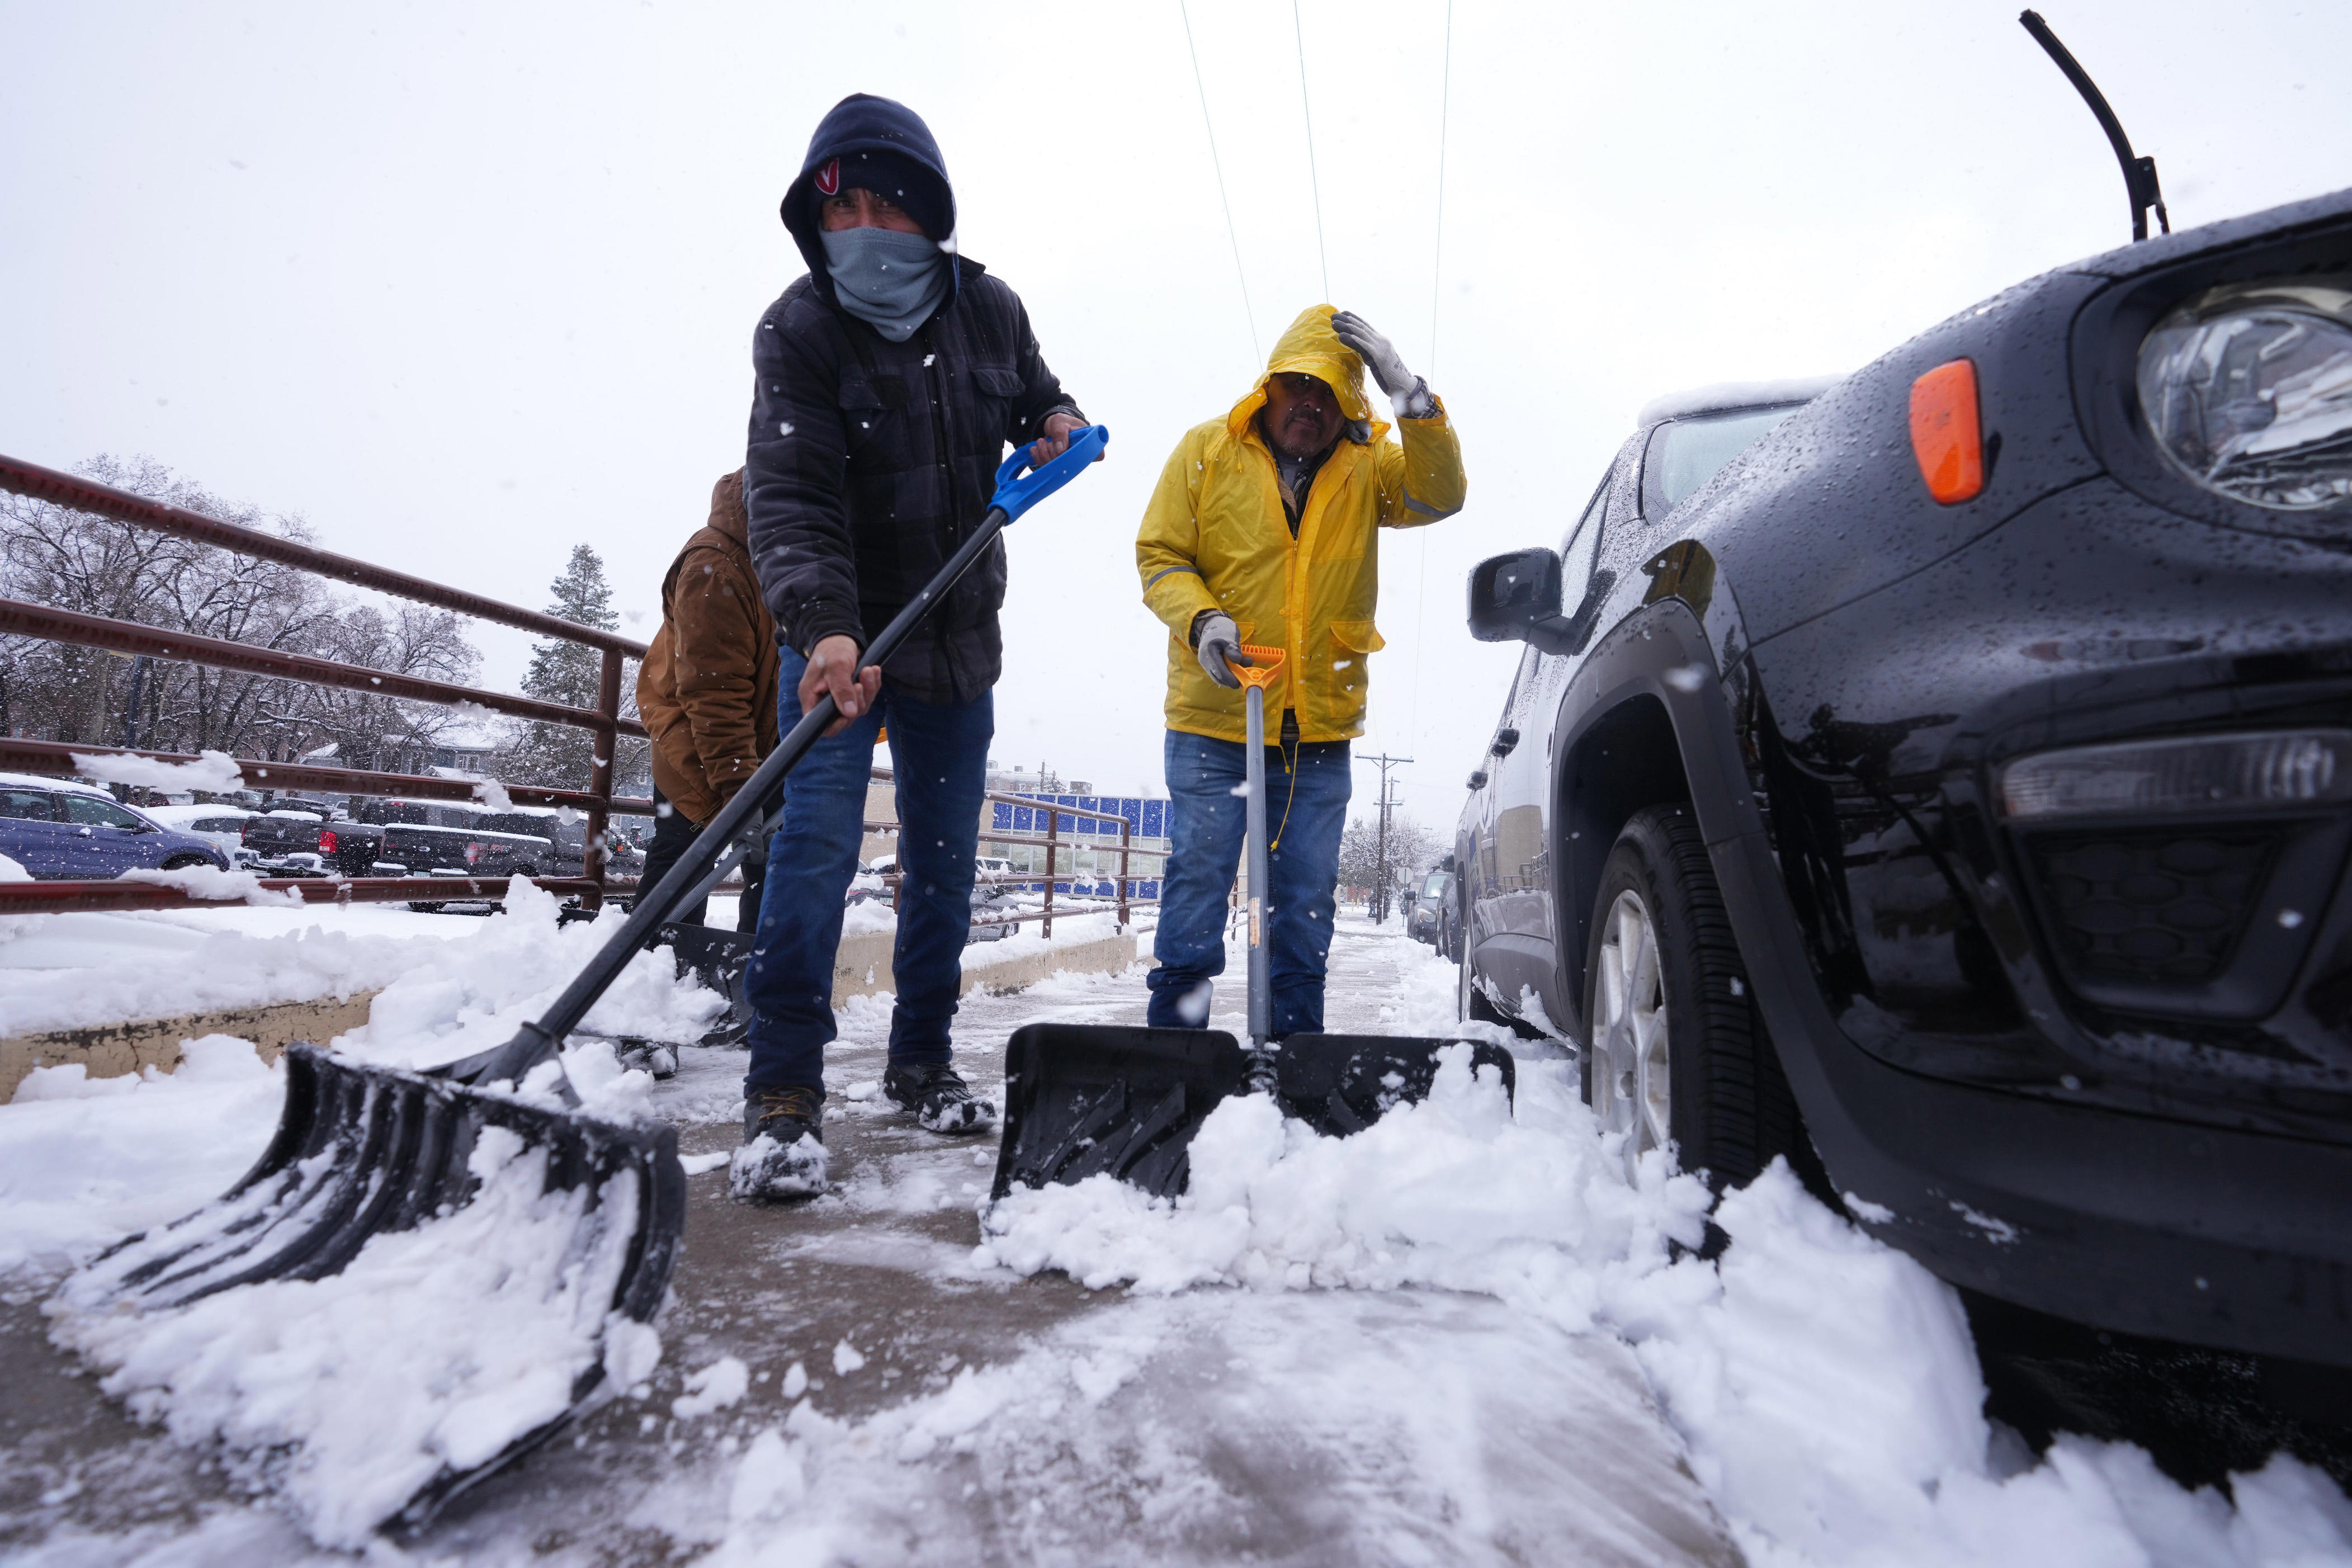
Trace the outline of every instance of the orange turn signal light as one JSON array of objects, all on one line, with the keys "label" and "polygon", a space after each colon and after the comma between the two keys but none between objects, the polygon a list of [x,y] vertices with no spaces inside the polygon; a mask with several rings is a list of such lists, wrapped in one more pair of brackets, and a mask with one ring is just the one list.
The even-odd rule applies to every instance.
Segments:
[{"label": "orange turn signal light", "polygon": [[1937,502],[1950,506],[1975,498],[1984,488],[1984,468],[1977,376],[1972,360],[1960,357],[1922,374],[1912,384],[1909,410],[1910,432],[1914,452],[1928,490]]}]

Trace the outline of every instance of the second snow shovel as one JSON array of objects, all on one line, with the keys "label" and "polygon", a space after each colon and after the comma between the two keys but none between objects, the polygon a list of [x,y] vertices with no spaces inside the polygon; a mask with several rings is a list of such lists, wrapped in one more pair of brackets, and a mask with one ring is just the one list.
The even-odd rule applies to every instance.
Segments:
[{"label": "second snow shovel", "polygon": [[1425,1098],[1435,1078],[1440,1050],[1457,1043],[1471,1047],[1473,1069],[1494,1068],[1508,1095],[1515,1090],[1515,1062],[1507,1051],[1492,1044],[1443,1038],[1304,1033],[1274,1038],[1270,969],[1264,690],[1280,674],[1285,650],[1245,645],[1246,665],[1229,665],[1245,688],[1246,884],[1248,1047],[1217,1030],[1034,1024],[1016,1031],[1007,1046],[1004,1127],[992,1196],[1001,1200],[1015,1185],[1073,1184],[1103,1173],[1160,1197],[1180,1194],[1189,1184],[1189,1143],[1215,1105],[1232,1093],[1272,1091],[1286,1113],[1328,1137],[1361,1131],[1394,1106]]},{"label": "second snow shovel", "polygon": [[[556,1055],[589,1011],[688,896],[838,714],[829,694],[804,715],[542,1016],[496,1049],[424,1072],[362,1063],[303,1042],[288,1047],[287,1099],[276,1137],[257,1165],[218,1201],[167,1226],[127,1239],[66,1283],[59,1304],[79,1315],[169,1310],[239,1287],[274,1280],[312,1280],[341,1273],[373,1238],[447,1216],[477,1196],[474,1152],[492,1128],[492,1145],[545,1152],[544,1192],[581,1194],[569,1258],[609,1259],[615,1279],[604,1321],[650,1322],[663,1304],[684,1232],[686,1186],[672,1128],[614,1123],[584,1111]],[[1103,455],[1108,433],[1099,425],[1074,432],[1066,453],[1026,474],[1026,447],[1003,463],[989,511],[938,573],[862,654],[860,668],[884,665],[1013,520]],[[540,1445],[577,1414],[606,1377],[601,1334],[598,1357],[575,1377],[566,1409],[487,1455],[447,1463],[412,1494],[391,1522],[418,1528],[449,1498]],[[567,1110],[514,1091],[536,1068],[555,1062],[551,1089]]]}]

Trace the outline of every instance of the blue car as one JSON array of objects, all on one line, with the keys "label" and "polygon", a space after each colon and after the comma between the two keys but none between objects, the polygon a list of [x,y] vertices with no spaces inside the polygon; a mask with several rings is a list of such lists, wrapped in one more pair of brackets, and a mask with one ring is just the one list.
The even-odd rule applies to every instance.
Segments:
[{"label": "blue car", "polygon": [[195,835],[174,831],[121,804],[100,787],[29,775],[0,773],[0,851],[38,879],[109,879],[135,869],[209,867],[228,870],[227,858],[209,841]]}]

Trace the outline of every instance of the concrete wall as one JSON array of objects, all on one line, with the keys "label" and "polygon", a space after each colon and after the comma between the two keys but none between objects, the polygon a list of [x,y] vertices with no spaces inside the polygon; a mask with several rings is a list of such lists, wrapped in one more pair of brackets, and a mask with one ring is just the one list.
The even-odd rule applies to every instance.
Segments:
[{"label": "concrete wall", "polygon": [[92,1079],[127,1075],[152,1066],[168,1073],[178,1066],[182,1042],[218,1033],[254,1041],[264,1061],[274,1061],[289,1044],[298,1039],[323,1043],[366,1023],[375,990],[345,998],[288,1003],[0,1038],[0,1106],[11,1099],[19,1084],[35,1068],[80,1063]]},{"label": "concrete wall", "polygon": [[[1118,973],[1131,965],[1138,957],[1137,936],[1131,931],[1080,941],[1061,941],[999,962],[988,963],[990,943],[978,943],[965,948],[960,995],[982,989],[997,995],[1016,993],[1056,972]],[[837,1007],[853,996],[895,991],[891,962],[895,931],[875,931],[845,934],[837,954],[832,1004]]]}]

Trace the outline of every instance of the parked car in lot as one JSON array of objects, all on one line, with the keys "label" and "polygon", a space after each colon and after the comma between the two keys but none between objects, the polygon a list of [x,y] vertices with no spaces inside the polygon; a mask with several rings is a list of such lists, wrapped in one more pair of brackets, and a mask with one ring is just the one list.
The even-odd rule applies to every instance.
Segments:
[{"label": "parked car in lot", "polygon": [[319,802],[299,808],[281,805],[247,822],[244,841],[265,870],[289,876],[395,877],[444,875],[493,877],[577,874],[579,857],[576,846],[567,859],[555,842],[555,819],[518,812],[499,812],[459,803],[394,800],[365,800],[356,816]]},{"label": "parked car in lot", "polygon": [[138,810],[120,805],[104,788],[34,775],[0,773],[0,851],[38,879],[108,879],[135,869],[173,869],[206,866],[226,870],[231,864],[226,852],[204,837],[170,828]]},{"label": "parked car in lot", "polygon": [[1589,1096],[1604,1126],[1735,1182],[1786,1153],[1880,1237],[1987,1296],[2118,1330],[2341,1370],[2352,1356],[2352,191],[2133,246],[2024,282],[1926,332],[1831,388],[1738,388],[1654,405],[1553,549],[1486,561],[1470,580],[1473,635],[1527,644],[1456,833],[1464,1011],[1550,1027],[1582,1045]]},{"label": "parked car in lot", "polygon": [[1459,926],[1454,917],[1454,877],[1451,871],[1441,868],[1429,870],[1415,889],[1406,913],[1407,933],[1414,940],[1433,945],[1444,956],[1455,956],[1454,936]]},{"label": "parked car in lot", "polygon": [[217,803],[209,805],[170,805],[139,807],[141,813],[172,831],[186,833],[206,839],[223,851],[234,864],[241,864],[254,858],[243,846],[243,825],[257,813],[247,807]]}]

